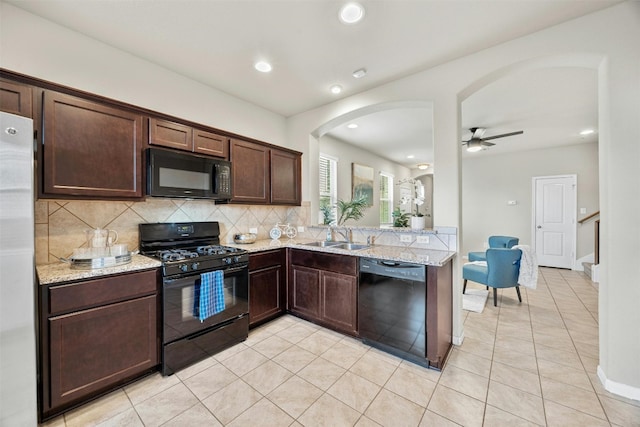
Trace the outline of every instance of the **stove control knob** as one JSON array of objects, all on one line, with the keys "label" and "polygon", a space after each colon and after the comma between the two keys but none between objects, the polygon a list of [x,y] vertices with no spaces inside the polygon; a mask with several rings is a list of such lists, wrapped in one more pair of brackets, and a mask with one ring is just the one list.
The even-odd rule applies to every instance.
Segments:
[{"label": "stove control knob", "polygon": [[184,272],[187,272],[189,268],[188,265],[184,264],[179,266],[180,270]]},{"label": "stove control knob", "polygon": [[230,258],[223,258],[224,263],[229,264],[231,264],[232,263],[232,259]]},{"label": "stove control knob", "polygon": [[240,262],[240,256],[235,256],[234,259],[235,262]]},{"label": "stove control knob", "polygon": [[195,262],[191,265],[191,269],[193,270],[197,270],[199,266],[199,263]]}]

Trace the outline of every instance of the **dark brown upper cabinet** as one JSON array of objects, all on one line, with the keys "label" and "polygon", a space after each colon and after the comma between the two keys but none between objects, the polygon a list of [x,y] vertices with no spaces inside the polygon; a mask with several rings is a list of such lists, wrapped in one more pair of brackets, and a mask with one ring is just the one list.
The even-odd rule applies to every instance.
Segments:
[{"label": "dark brown upper cabinet", "polygon": [[31,118],[33,117],[32,100],[32,91],[31,87],[3,80],[0,80],[0,111]]},{"label": "dark brown upper cabinet", "polygon": [[43,132],[41,165],[40,170],[42,187],[40,194],[44,197],[64,197],[75,196],[92,199],[135,199],[143,197],[142,151],[143,147],[143,116],[138,113],[52,91],[44,90],[43,95]]},{"label": "dark brown upper cabinet", "polygon": [[195,128],[182,124],[165,120],[149,118],[149,144],[155,145],[203,154],[227,159],[229,155],[229,139],[224,136],[204,130]]},{"label": "dark brown upper cabinet", "polygon": [[232,163],[233,177],[232,181],[233,189],[233,195],[232,202],[245,203],[285,205],[301,205],[301,154],[278,149],[264,145],[232,138],[230,146],[230,159]]},{"label": "dark brown upper cabinet", "polygon": [[232,202],[263,204],[268,204],[270,201],[270,172],[269,155],[270,149],[263,145],[241,140],[231,139],[230,158],[232,165]]},{"label": "dark brown upper cabinet", "polygon": [[301,155],[272,148],[270,156],[271,184],[271,203],[285,205],[301,205]]}]

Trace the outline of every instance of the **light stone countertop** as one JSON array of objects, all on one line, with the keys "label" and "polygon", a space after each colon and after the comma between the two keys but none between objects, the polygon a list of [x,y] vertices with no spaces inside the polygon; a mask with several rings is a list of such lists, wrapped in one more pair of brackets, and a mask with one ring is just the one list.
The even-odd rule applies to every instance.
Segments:
[{"label": "light stone countertop", "polygon": [[[266,239],[250,244],[225,244],[229,246],[244,249],[251,253],[263,252],[274,249],[285,248],[294,248],[336,254],[380,259],[384,260],[422,264],[430,266],[443,266],[455,256],[457,252],[449,251],[380,245],[374,245],[364,249],[356,250],[350,250],[327,247],[308,246],[304,244],[316,241],[312,239],[293,239],[271,240]],[[85,280],[128,272],[132,272],[160,267],[162,263],[158,260],[141,255],[132,255],[132,262],[122,265],[88,270],[72,269],[70,264],[62,262],[36,266],[39,281],[40,285],[44,285]]]},{"label": "light stone countertop", "polygon": [[62,262],[43,265],[37,265],[36,268],[40,285],[45,285],[57,283],[62,283],[90,279],[112,275],[149,269],[157,268],[161,266],[161,262],[155,259],[140,255],[132,255],[132,259],[130,263],[109,267],[86,270],[76,269],[72,269],[70,264]]},{"label": "light stone countertop", "polygon": [[316,251],[320,252],[371,258],[393,261],[422,264],[432,266],[442,266],[452,259],[457,253],[453,251],[449,251],[382,245],[373,245],[367,248],[358,250],[350,250],[327,247],[308,246],[304,244],[316,241],[312,239],[292,239],[270,240],[258,240],[251,244],[227,244],[225,245],[244,249],[251,253],[267,251],[268,250],[282,248],[292,248]]}]

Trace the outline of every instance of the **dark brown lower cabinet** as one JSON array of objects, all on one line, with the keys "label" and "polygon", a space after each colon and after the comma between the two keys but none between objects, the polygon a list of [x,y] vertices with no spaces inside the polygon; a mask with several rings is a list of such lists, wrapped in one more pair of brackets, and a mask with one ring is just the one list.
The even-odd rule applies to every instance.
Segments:
[{"label": "dark brown lower cabinet", "polygon": [[288,310],[294,314],[318,324],[357,337],[357,258],[355,257],[292,249],[290,253],[290,259],[288,291]]},{"label": "dark brown lower cabinet", "polygon": [[285,279],[286,263],[286,249],[278,249],[272,251],[250,254],[249,263],[249,326],[253,327],[282,314],[286,308],[286,283]]},{"label": "dark brown lower cabinet", "polygon": [[41,292],[43,313],[41,323],[41,390],[42,418],[45,419],[111,390],[154,369],[159,364],[157,273],[153,270],[46,287]]}]

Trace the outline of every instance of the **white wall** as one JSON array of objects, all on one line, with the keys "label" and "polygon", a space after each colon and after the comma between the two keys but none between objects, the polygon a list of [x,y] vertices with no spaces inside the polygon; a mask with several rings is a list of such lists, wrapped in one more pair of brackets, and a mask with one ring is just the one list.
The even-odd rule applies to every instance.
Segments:
[{"label": "white wall", "polygon": [[[337,174],[337,188],[338,192],[337,196],[339,200],[347,201],[352,199],[351,173],[352,169],[352,163],[357,163],[363,165],[372,167],[374,170],[374,201],[373,206],[366,210],[363,218],[357,222],[358,226],[379,226],[379,212],[380,206],[379,199],[380,195],[379,186],[379,176],[380,172],[385,172],[394,175],[394,182],[410,176],[410,169],[349,144],[342,142],[325,134],[320,141],[320,152],[329,155],[338,159]],[[398,205],[399,199],[399,189],[394,185],[394,207]],[[351,221],[347,225],[351,223],[356,224]]]},{"label": "white wall", "polygon": [[[464,241],[466,229],[462,228],[462,207],[461,163],[459,143],[461,139],[460,106],[462,101],[481,88],[505,75],[543,67],[574,66],[598,70],[600,204],[602,228],[600,299],[600,374],[608,390],[640,399],[640,330],[628,326],[640,324],[640,288],[637,284],[640,276],[640,244],[640,225],[636,213],[640,208],[640,175],[636,171],[640,157],[640,129],[637,124],[640,113],[640,50],[637,42],[640,38],[640,2],[628,1],[612,7],[482,51],[289,118],[287,122],[289,141],[299,141],[309,152],[307,159],[314,159],[318,141],[311,135],[313,131],[335,118],[372,105],[412,100],[432,103],[434,114],[434,226],[453,226],[459,229],[458,237]],[[459,256],[454,262],[454,308],[453,331],[454,342],[459,342],[464,336],[461,312],[461,264]],[[307,178],[313,179],[312,164],[306,162]]]},{"label": "white wall", "polygon": [[38,17],[6,3],[0,1],[0,67],[160,112],[281,146],[287,146],[284,117],[210,87],[204,85],[154,64]]},{"label": "white wall", "polygon": [[[465,231],[461,252],[464,256],[470,251],[483,249],[489,235],[507,235],[519,237],[521,244],[532,245],[532,178],[538,176],[577,174],[577,208],[585,207],[588,215],[599,210],[598,165],[598,143],[591,143],[554,148],[502,154],[473,156],[464,158],[462,164],[462,227]],[[577,259],[594,252],[594,230],[592,221],[577,226]],[[508,200],[518,201],[516,206],[507,205]],[[577,214],[578,220],[586,216]]]}]

